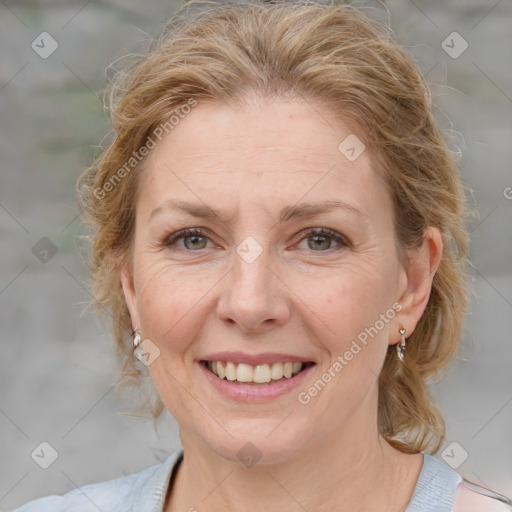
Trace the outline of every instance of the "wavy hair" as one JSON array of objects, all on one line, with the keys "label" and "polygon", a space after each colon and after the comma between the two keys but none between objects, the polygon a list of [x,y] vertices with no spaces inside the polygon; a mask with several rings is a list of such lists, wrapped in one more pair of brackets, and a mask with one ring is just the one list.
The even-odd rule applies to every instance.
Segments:
[{"label": "wavy hair", "polygon": [[[393,345],[389,347],[379,378],[378,424],[381,435],[403,452],[437,452],[443,440],[446,427],[427,383],[447,365],[457,351],[469,299],[467,266],[469,238],[465,227],[466,195],[458,172],[456,154],[450,150],[436,121],[429,87],[411,56],[395,42],[390,28],[358,9],[332,1],[324,2],[307,0],[262,2],[250,0],[243,3],[192,1],[179,8],[157,40],[153,41],[147,51],[115,76],[109,89],[109,108],[114,130],[113,141],[80,177],[77,184],[78,197],[92,232],[89,268],[94,303],[101,314],[109,313],[124,377],[136,384],[143,373],[132,354],[130,317],[120,283],[120,268],[130,262],[138,184],[144,160],[137,158],[155,130],[189,105],[191,101],[211,100],[233,104],[252,92],[273,101],[300,97],[325,107],[335,118],[339,117],[359,132],[384,171],[393,201],[397,252],[403,265],[407,268],[406,250],[420,246],[427,226],[439,228],[444,246],[442,261],[434,277],[428,304],[414,332],[408,339],[406,361],[400,365]],[[149,410],[156,419],[164,408],[158,397]]]}]

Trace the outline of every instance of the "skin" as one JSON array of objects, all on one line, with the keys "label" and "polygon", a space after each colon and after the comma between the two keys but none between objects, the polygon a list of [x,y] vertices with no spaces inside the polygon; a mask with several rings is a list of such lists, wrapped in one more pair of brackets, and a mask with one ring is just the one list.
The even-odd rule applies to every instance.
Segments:
[{"label": "skin", "polygon": [[[312,104],[296,100],[268,103],[253,96],[242,107],[202,101],[148,154],[136,209],[136,226],[131,265],[122,268],[122,285],[133,324],[160,349],[160,356],[148,367],[158,395],[178,422],[185,455],[166,500],[165,510],[219,510],[269,511],[336,510],[367,511],[406,510],[424,460],[421,454],[404,454],[391,447],[377,432],[378,377],[388,346],[400,340],[399,328],[405,327],[409,337],[425,309],[442,252],[441,234],[429,227],[422,247],[409,253],[410,265],[406,271],[399,261],[394,241],[392,199],[368,149],[351,163],[337,147],[353,130],[344,122],[329,120]],[[292,353],[317,363],[301,388],[264,404],[237,403],[221,395],[205,378],[195,362],[209,353],[226,350],[258,354],[264,352]],[[373,324],[397,302],[403,307],[307,406],[298,402],[297,394],[312,385],[348,348],[357,335]],[[311,219],[294,219],[279,225],[280,209],[303,202],[322,203],[329,200],[341,200],[359,209],[361,216],[340,208]],[[173,209],[164,209],[150,219],[150,212],[170,198],[203,204],[222,213],[222,219],[197,219]],[[172,232],[197,226],[209,231],[196,249],[190,238],[177,240],[172,248],[162,243]],[[264,251],[253,263],[246,263],[235,250],[248,235],[255,239]],[[330,228],[349,240],[348,247],[327,236],[316,248],[314,235],[304,234],[305,228]],[[252,467],[243,466],[236,453],[249,441],[261,452],[261,460]]]}]

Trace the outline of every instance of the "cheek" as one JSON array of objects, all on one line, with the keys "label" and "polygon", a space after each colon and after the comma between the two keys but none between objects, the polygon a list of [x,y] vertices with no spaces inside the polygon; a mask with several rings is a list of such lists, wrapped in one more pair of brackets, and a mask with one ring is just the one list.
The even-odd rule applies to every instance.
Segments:
[{"label": "cheek", "polygon": [[[322,329],[322,333],[328,332],[327,336],[319,337],[321,348],[327,356],[322,363],[319,377],[326,385],[327,391],[302,390],[313,396],[319,408],[328,410],[339,409],[341,415],[348,419],[365,400],[370,390],[374,388],[387,351],[389,323],[394,316],[395,312],[392,307],[393,299],[385,292],[385,288],[377,275],[372,280],[368,274],[368,280],[342,278],[330,281],[331,291],[316,303],[316,311],[324,305],[322,319],[330,329]],[[381,315],[385,315],[385,321],[381,320]],[[324,385],[320,383],[317,387],[321,389]]]},{"label": "cheek", "polygon": [[353,266],[337,270],[330,279],[321,285],[312,281],[310,290],[314,290],[310,307],[322,321],[317,333],[321,348],[330,356],[323,362],[322,369],[326,380],[333,381],[333,388],[339,390],[336,394],[342,401],[360,401],[379,373],[388,347],[388,335],[390,324],[396,313],[393,307],[394,299],[392,279],[394,275],[390,268],[385,272],[377,266]]},{"label": "cheek", "polygon": [[205,296],[214,285],[217,280],[210,273],[210,277],[201,277],[200,273],[189,269],[179,269],[154,258],[147,258],[138,268],[139,285],[137,289],[138,307],[144,334],[158,345],[161,350],[176,352],[182,352],[188,345],[201,324],[198,320],[204,310],[206,302]]},{"label": "cheek", "polygon": [[329,328],[330,333],[341,346],[350,338],[357,336],[359,332],[372,325],[379,319],[381,313],[385,313],[391,306],[393,302],[393,294],[391,285],[376,268],[372,273],[367,269],[344,268],[338,270],[327,280],[322,283],[312,280],[309,287],[310,295],[305,297],[306,302],[311,301],[313,312],[318,313],[320,317]]}]

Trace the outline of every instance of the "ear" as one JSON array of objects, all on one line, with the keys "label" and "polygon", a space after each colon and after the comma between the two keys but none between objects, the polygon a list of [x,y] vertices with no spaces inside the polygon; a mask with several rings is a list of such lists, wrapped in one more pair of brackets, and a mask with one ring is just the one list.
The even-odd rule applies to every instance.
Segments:
[{"label": "ear", "polygon": [[140,327],[140,319],[138,311],[132,266],[129,261],[121,266],[120,277],[123,292],[130,315],[132,326],[131,328]]},{"label": "ear", "polygon": [[433,279],[441,261],[443,246],[442,237],[438,229],[433,227],[428,227],[424,233],[424,238],[421,246],[414,250],[408,251],[409,267],[403,270],[405,279],[402,294],[398,302],[402,305],[402,309],[397,317],[398,326],[390,344],[394,344],[399,341],[398,328],[406,328],[406,338],[413,333],[427,305],[431,291]]}]

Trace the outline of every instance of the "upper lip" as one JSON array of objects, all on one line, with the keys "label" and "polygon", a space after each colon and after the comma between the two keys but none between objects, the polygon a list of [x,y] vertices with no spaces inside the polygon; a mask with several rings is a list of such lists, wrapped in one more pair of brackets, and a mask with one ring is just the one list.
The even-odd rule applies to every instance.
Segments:
[{"label": "upper lip", "polygon": [[238,364],[243,363],[255,366],[261,364],[269,364],[279,362],[283,363],[290,362],[300,362],[304,363],[309,362],[313,362],[311,359],[290,354],[276,353],[264,353],[251,355],[246,353],[238,352],[229,352],[226,351],[209,354],[201,358],[198,360],[209,361],[224,361],[236,363]]}]

